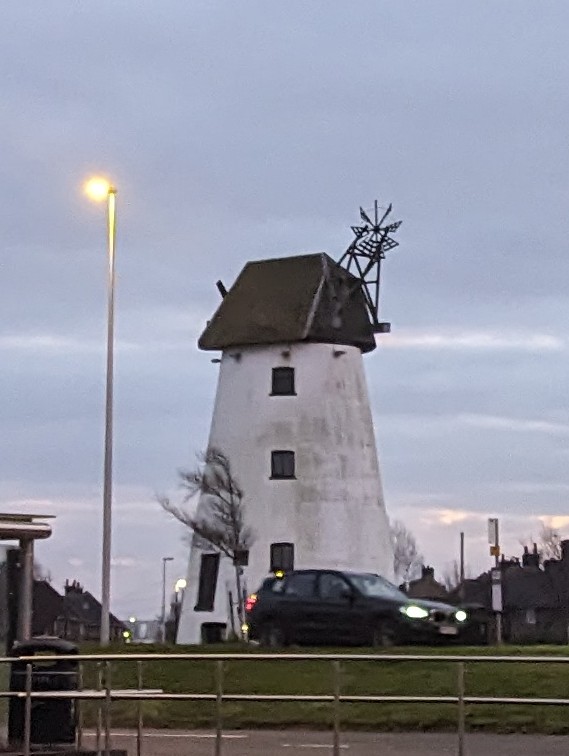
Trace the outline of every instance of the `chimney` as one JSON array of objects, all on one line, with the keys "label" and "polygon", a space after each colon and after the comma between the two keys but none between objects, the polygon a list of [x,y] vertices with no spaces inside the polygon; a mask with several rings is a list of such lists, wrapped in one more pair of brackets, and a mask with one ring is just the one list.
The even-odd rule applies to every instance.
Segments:
[{"label": "chimney", "polygon": [[83,588],[80,583],[76,579],[71,582],[68,580],[66,580],[64,588],[65,594],[78,593],[83,593]]},{"label": "chimney", "polygon": [[431,577],[434,578],[434,568],[432,567],[423,565],[422,568],[422,578],[427,578]]},{"label": "chimney", "polygon": [[535,568],[539,568],[540,561],[540,557],[538,549],[536,544],[534,542],[531,554],[527,546],[524,546],[524,552],[522,556],[522,566],[525,568],[531,567]]}]

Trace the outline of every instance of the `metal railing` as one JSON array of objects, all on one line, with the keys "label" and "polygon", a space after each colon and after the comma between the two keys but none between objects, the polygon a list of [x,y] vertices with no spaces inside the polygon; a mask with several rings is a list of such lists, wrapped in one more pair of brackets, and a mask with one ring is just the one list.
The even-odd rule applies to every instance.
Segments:
[{"label": "metal railing", "polygon": [[[331,748],[334,756],[340,756],[341,738],[341,705],[352,703],[380,704],[385,703],[453,704],[457,706],[457,731],[456,756],[464,756],[466,728],[466,706],[479,704],[512,705],[569,706],[569,698],[471,696],[466,694],[465,671],[467,664],[569,664],[569,656],[516,656],[388,654],[240,653],[223,654],[177,653],[127,654],[96,654],[65,656],[41,655],[30,657],[18,657],[18,661],[26,664],[25,690],[18,692],[0,691],[0,698],[20,698],[25,700],[23,754],[31,756],[32,703],[34,699],[52,699],[98,702],[95,732],[96,750],[100,756],[108,756],[111,749],[111,705],[113,701],[132,701],[137,703],[136,756],[144,756],[144,726],[142,705],[144,701],[207,701],[215,703],[215,756],[223,756],[223,702],[286,702],[329,703],[332,709],[332,737]],[[351,695],[342,693],[341,684],[342,664],[367,662],[377,664],[409,662],[452,664],[456,666],[456,694],[427,696],[415,695]],[[330,694],[250,694],[228,693],[224,692],[224,662],[291,662],[316,661],[331,664],[333,685]],[[207,693],[176,693],[144,688],[143,663],[157,661],[166,663],[177,661],[210,662],[215,665],[215,691]],[[79,662],[79,689],[71,691],[32,691],[33,665],[54,660]],[[137,689],[117,690],[112,688],[111,665],[115,663],[137,662]],[[97,664],[96,689],[83,690],[83,667],[85,663]],[[83,723],[80,715],[77,747],[81,747],[83,736]],[[13,663],[15,658],[1,657],[0,663]]]}]

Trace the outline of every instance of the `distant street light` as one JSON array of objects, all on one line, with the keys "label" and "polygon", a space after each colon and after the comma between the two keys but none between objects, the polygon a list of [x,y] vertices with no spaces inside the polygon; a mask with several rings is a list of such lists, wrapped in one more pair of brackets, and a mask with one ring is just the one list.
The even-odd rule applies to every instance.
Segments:
[{"label": "distant street light", "polygon": [[166,565],[168,561],[173,561],[174,557],[162,557],[163,574],[162,577],[162,599],[161,622],[161,642],[165,644],[166,636]]},{"label": "distant street light", "polygon": [[89,180],[85,185],[85,190],[88,196],[95,201],[106,201],[107,205],[108,286],[107,347],[106,382],[105,433],[104,462],[103,513],[102,565],[101,612],[100,642],[102,646],[108,646],[110,639],[110,593],[112,514],[112,480],[113,424],[113,383],[115,268],[116,210],[116,188],[104,178],[97,177]]}]

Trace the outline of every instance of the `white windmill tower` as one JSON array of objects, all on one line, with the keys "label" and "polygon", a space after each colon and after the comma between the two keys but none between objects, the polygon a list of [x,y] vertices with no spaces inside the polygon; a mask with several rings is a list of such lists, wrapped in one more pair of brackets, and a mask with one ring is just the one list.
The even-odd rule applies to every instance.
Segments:
[{"label": "white windmill tower", "polygon": [[[254,591],[271,571],[285,568],[334,568],[373,572],[392,578],[393,554],[384,500],[362,355],[376,348],[375,333],[389,332],[389,325],[378,320],[380,265],[386,251],[398,245],[390,236],[401,223],[384,224],[392,206],[380,217],[376,201],[374,221],[361,209],[362,226],[352,227],[356,238],[337,264],[324,253],[248,262],[229,292],[218,282],[223,300],[199,339],[199,348],[221,352],[219,377],[208,448],[221,450],[231,464],[232,472],[242,491],[245,520],[255,535],[243,576],[243,585]],[[228,595],[236,596],[235,568],[231,560],[194,537],[178,633],[178,643],[198,643],[211,637],[209,629],[228,628],[236,622]],[[197,517],[207,518],[209,502],[203,495],[198,505]]]}]

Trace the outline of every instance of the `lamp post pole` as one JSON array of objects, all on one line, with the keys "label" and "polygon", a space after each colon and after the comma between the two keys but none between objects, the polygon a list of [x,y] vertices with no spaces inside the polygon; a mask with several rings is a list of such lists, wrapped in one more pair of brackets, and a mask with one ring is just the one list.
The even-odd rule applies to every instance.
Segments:
[{"label": "lamp post pole", "polygon": [[103,501],[102,568],[100,642],[102,646],[108,646],[110,639],[110,607],[111,561],[112,509],[113,443],[113,379],[114,357],[114,311],[115,289],[115,250],[116,228],[116,200],[117,190],[110,182],[103,178],[93,178],[86,183],[85,190],[89,197],[96,201],[105,201],[107,208],[107,243],[108,263],[107,286],[107,344],[106,367],[105,421]]},{"label": "lamp post pole", "polygon": [[110,600],[111,566],[112,510],[113,443],[114,339],[115,264],[116,216],[116,189],[109,185],[107,193],[108,286],[107,339],[105,427],[104,466],[103,511],[102,570],[102,608],[100,642],[102,646],[108,646],[110,639]]},{"label": "lamp post pole", "polygon": [[166,566],[168,561],[173,561],[173,557],[162,557],[162,597],[161,620],[161,642],[165,644],[166,636]]}]

